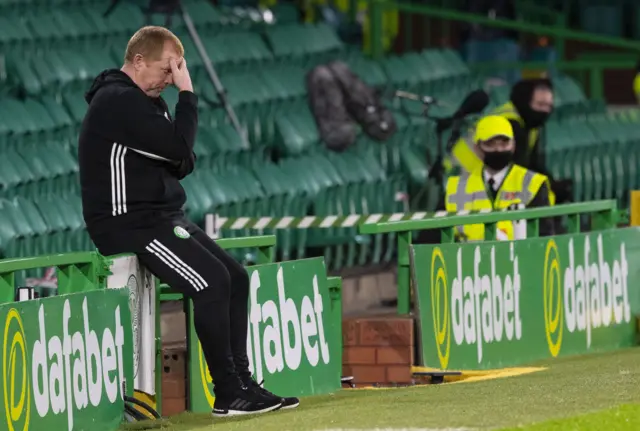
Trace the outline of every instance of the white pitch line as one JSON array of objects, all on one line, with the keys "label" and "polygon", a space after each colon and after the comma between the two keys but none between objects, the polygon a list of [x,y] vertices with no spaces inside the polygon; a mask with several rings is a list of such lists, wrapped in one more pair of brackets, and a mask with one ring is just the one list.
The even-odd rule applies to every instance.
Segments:
[{"label": "white pitch line", "polygon": [[315,431],[475,431],[478,429],[472,428],[359,428],[361,429],[353,428],[329,428],[327,429],[321,429]]}]

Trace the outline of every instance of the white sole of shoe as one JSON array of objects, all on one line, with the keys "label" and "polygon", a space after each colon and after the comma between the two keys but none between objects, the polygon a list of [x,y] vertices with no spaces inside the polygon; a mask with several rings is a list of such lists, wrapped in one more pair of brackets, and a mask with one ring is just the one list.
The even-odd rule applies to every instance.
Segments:
[{"label": "white sole of shoe", "polygon": [[286,406],[284,405],[282,405],[281,410],[289,409],[293,409],[298,407],[300,405],[299,401],[298,403]]},{"label": "white sole of shoe", "polygon": [[271,406],[261,410],[251,411],[252,412],[234,410],[230,409],[229,411],[225,412],[219,412],[213,411],[212,414],[215,417],[221,417],[242,416],[251,415],[265,413],[281,408],[281,404],[276,404],[278,405]]}]

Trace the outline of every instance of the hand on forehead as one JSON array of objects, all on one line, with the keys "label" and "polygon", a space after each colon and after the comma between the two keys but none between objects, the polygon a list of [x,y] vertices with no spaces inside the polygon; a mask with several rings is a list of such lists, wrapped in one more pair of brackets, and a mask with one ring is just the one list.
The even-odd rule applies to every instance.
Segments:
[{"label": "hand on forehead", "polygon": [[180,68],[184,60],[184,57],[169,56],[167,59],[167,62],[170,67],[172,61],[176,63],[174,64],[179,68]]}]

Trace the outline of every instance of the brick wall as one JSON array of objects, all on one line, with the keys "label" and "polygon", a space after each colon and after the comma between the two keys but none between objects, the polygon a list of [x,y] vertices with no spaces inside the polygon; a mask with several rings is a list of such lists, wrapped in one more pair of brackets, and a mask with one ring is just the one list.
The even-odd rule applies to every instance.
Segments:
[{"label": "brick wall", "polygon": [[380,386],[396,384],[407,384],[412,382],[411,372],[414,356],[414,322],[411,317],[388,317],[349,318],[343,321],[343,342],[344,346],[343,361],[343,376],[353,376],[356,387],[370,386],[376,384]]},{"label": "brick wall", "polygon": [[162,360],[162,416],[169,416],[184,412],[186,409],[186,359],[186,349],[182,348],[176,349],[163,349]]},{"label": "brick wall", "polygon": [[[343,376],[354,376],[354,382],[357,387],[376,385],[412,384],[411,372],[414,356],[414,320],[410,318],[392,316],[386,317],[346,318],[343,322]],[[186,411],[186,347],[182,346],[169,347],[165,345],[163,349],[162,362],[162,416],[170,416]]]}]

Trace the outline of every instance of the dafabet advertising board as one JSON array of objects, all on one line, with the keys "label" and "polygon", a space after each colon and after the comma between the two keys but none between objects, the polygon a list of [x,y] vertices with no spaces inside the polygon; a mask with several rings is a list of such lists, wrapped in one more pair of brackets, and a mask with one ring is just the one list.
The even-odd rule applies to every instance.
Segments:
[{"label": "dafabet advertising board", "polygon": [[635,343],[635,317],[640,307],[640,229],[626,228],[598,232],[505,242],[427,245],[415,245],[412,249],[412,276],[419,307],[422,365],[444,369],[488,369],[510,366],[561,355],[607,350],[630,346]]},{"label": "dafabet advertising board", "polygon": [[133,383],[132,337],[128,289],[107,289],[0,305],[0,320],[3,324],[2,336],[0,405],[4,413],[0,418],[0,431],[80,430],[116,430],[123,418],[123,390],[130,391],[125,382]]},{"label": "dafabet advertising board", "polygon": [[[264,381],[265,388],[285,396],[296,396],[328,393],[340,388],[341,365],[338,351],[341,347],[341,328],[336,327],[327,281],[326,269],[322,257],[285,262],[252,266],[247,268],[250,281],[247,347],[251,371],[259,382]],[[197,412],[211,411],[215,399],[209,371],[191,321],[189,338],[190,352],[189,375],[190,399],[190,410]]]}]

